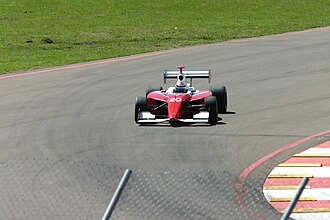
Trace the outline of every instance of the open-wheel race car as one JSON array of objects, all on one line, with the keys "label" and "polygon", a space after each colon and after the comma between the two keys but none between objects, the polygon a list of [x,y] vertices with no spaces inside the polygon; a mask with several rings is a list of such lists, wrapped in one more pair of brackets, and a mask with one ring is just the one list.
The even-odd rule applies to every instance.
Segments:
[{"label": "open-wheel race car", "polygon": [[[214,86],[207,90],[197,90],[192,86],[192,80],[198,78],[207,78],[209,83],[211,78],[211,70],[184,70],[185,67],[179,65],[178,70],[164,70],[163,76],[165,84],[167,79],[178,79],[174,87],[169,87],[166,91],[161,87],[148,87],[145,96],[140,96],[136,97],[135,108],[135,123],[142,124],[168,122],[172,125],[175,125],[181,122],[194,123],[208,123],[214,126],[218,121],[218,114],[226,113],[227,109],[227,92],[225,86]],[[186,79],[190,79],[190,84],[186,82]]]}]

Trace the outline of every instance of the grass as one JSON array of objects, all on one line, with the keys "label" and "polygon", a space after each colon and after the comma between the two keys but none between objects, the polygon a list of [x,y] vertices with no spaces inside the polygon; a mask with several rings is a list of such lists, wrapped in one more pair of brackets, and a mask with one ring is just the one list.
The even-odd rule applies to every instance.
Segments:
[{"label": "grass", "polygon": [[[114,57],[200,44],[223,41],[230,39],[265,35],[305,29],[330,25],[330,0],[187,0],[93,0],[1,0],[0,13],[0,73],[19,71]],[[51,44],[42,41],[46,36],[55,42]]]}]

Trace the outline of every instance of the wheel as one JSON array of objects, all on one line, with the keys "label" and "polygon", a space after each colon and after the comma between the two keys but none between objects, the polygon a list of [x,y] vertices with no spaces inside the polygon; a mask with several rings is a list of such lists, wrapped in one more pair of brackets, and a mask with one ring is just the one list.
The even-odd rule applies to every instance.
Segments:
[{"label": "wheel", "polygon": [[163,87],[159,86],[161,87],[148,86],[146,90],[146,97],[147,97],[149,93],[156,91],[164,90],[163,89]]},{"label": "wheel", "polygon": [[135,122],[138,123],[139,117],[141,111],[148,111],[147,99],[146,97],[138,96],[140,97],[136,97],[135,106]]},{"label": "wheel", "polygon": [[225,86],[214,86],[216,87],[211,87],[210,90],[212,93],[212,95],[216,97],[217,101],[218,109],[218,113],[226,113],[227,111],[227,91]]},{"label": "wheel", "polygon": [[218,108],[217,101],[216,97],[212,96],[209,97],[205,98],[205,108],[209,113],[209,117],[208,122],[212,125],[213,125],[217,124],[218,118],[218,111],[217,106]]}]

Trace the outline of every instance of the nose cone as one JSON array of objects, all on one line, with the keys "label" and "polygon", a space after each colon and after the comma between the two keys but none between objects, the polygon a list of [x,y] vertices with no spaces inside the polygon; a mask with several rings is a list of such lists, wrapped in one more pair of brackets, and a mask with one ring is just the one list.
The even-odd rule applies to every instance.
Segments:
[{"label": "nose cone", "polygon": [[172,120],[176,120],[180,118],[180,111],[182,103],[183,102],[170,102],[168,103],[168,107],[169,119]]},{"label": "nose cone", "polygon": [[180,114],[178,113],[170,113],[169,118],[171,120],[178,120],[180,118]]},{"label": "nose cone", "polygon": [[171,94],[168,98],[168,116],[170,120],[177,120],[184,116],[184,109],[182,109],[182,104],[183,106],[185,102],[189,101],[190,97],[190,95],[186,94]]}]

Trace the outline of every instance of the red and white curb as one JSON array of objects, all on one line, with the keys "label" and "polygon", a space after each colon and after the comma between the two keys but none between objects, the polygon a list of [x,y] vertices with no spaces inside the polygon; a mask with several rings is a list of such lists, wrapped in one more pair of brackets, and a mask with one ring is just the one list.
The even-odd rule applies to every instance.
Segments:
[{"label": "red and white curb", "polygon": [[291,218],[302,220],[313,219],[330,219],[330,141],[326,142],[295,155],[286,161],[280,164],[274,169],[270,173],[263,186],[263,192],[268,202],[276,209],[283,213],[296,193],[299,185],[303,177],[309,177],[309,182],[302,194],[291,216]]}]

